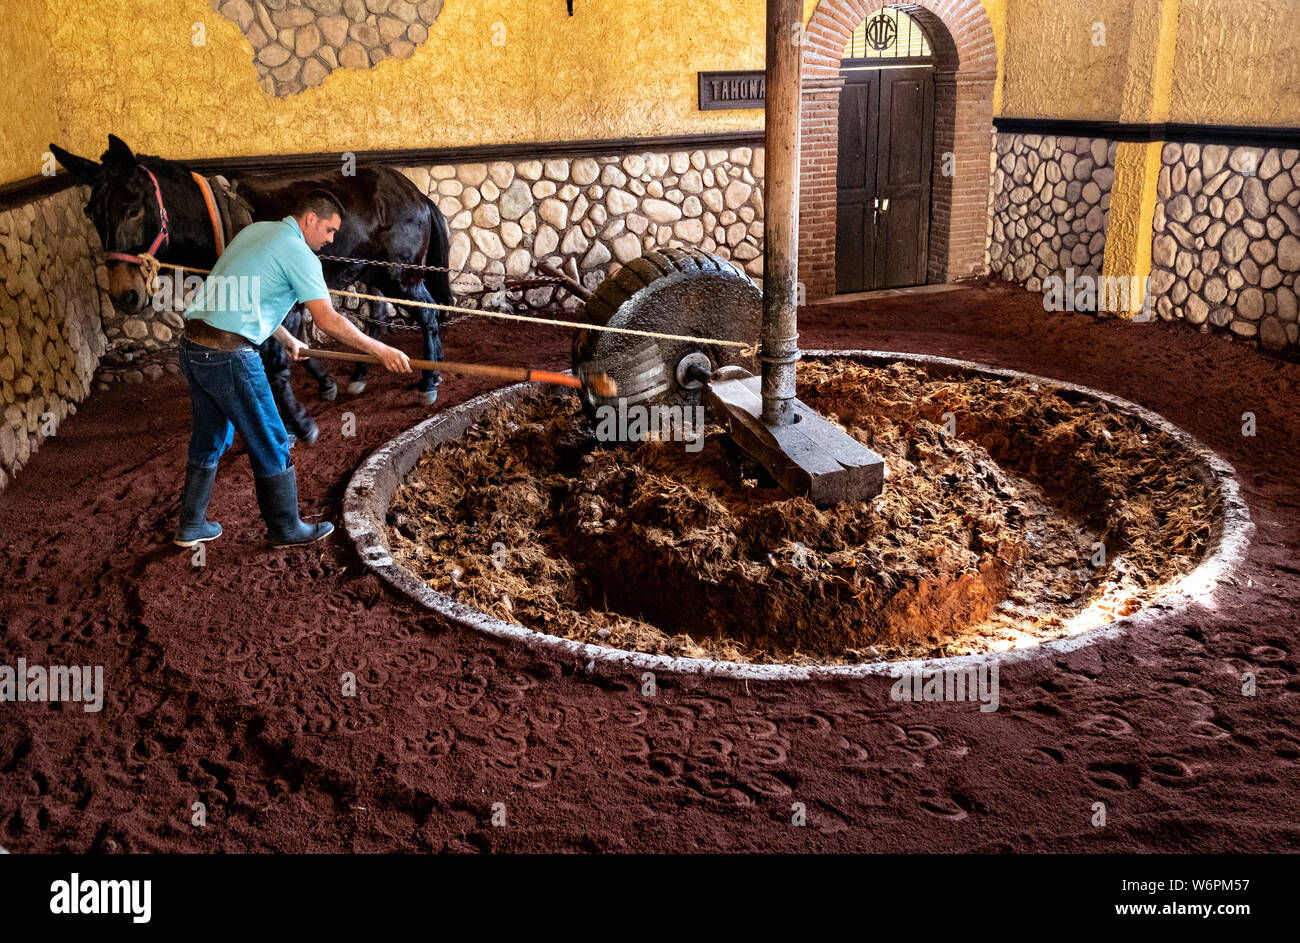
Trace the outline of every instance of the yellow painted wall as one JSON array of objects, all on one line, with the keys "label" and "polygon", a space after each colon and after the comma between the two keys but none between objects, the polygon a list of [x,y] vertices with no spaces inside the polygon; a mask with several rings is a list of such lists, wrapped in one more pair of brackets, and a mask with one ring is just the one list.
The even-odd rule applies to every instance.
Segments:
[{"label": "yellow painted wall", "polygon": [[982,5],[989,19],[994,36],[997,53],[997,77],[994,91],[993,114],[997,116],[1002,114],[1005,79],[1005,57],[1007,50],[1007,10],[1008,0],[982,0]]},{"label": "yellow painted wall", "polygon": [[[269,97],[257,84],[251,47],[234,24],[211,10],[205,0],[135,0],[126,11],[114,0],[13,0],[20,5],[11,32],[27,67],[5,84],[6,113],[30,116],[0,152],[0,182],[36,173],[32,153],[53,141],[79,154],[98,157],[111,130],[139,151],[177,158],[643,136],[762,128],[762,111],[698,111],[695,73],[704,70],[763,68],[765,3],[755,0],[701,3],[697,0],[577,0],[575,17],[566,16],[563,0],[448,0],[427,41],[408,61],[387,60],[369,71],[336,70],[321,86],[284,99]],[[983,0],[1002,46],[1008,0]],[[206,46],[191,42],[196,21],[206,25]],[[505,45],[492,44],[499,23],[505,29]],[[804,0],[806,18],[818,0]]]},{"label": "yellow painted wall", "polygon": [[[1128,71],[1132,63],[1150,62],[1149,57],[1129,55],[1129,44],[1151,44],[1157,27],[1147,5],[1128,0],[1090,0],[1086,4],[1037,0],[1006,0],[1003,93],[998,114],[1009,117],[1043,117],[1222,124],[1300,126],[1300,3],[1295,0],[1181,0],[1177,5],[1177,38],[1168,117],[1147,118],[1128,117],[1145,110],[1133,93],[1140,84]],[[1106,24],[1106,46],[1092,46],[1092,23]]]},{"label": "yellow painted wall", "polygon": [[3,126],[0,130],[0,183],[40,174],[42,157],[59,131],[54,65],[45,32],[48,18],[44,0],[5,0],[0,31],[0,60],[3,70],[3,79],[0,83],[0,114],[3,118]]},{"label": "yellow painted wall", "polygon": [[[763,68],[763,3],[735,3],[721,16],[717,4],[675,0],[646,3],[577,0],[575,17],[567,17],[563,0],[448,0],[429,37],[408,61],[387,60],[369,71],[337,70],[321,86],[281,100],[267,95],[257,85],[251,47],[235,25],[210,9],[204,0],[135,0],[128,16],[116,0],[47,0],[53,25],[64,145],[78,154],[99,155],[111,130],[139,150],[179,159],[226,155],[353,150],[635,136],[761,128],[761,111],[697,111],[697,70]],[[191,45],[192,23],[206,23],[206,47]],[[505,44],[493,45],[498,23],[504,28]],[[5,165],[6,178],[24,175]]]},{"label": "yellow painted wall", "polygon": [[1300,126],[1300,1],[1288,0],[1181,0],[1169,120],[1173,122],[1281,126]]},{"label": "yellow painted wall", "polygon": [[[1006,51],[1003,64],[1005,75],[1000,115],[1008,117],[1116,120],[1120,111],[1131,23],[1131,0],[1090,0],[1086,3],[1033,0],[1006,0]],[[1094,45],[1094,23],[1105,24],[1105,45]]]}]

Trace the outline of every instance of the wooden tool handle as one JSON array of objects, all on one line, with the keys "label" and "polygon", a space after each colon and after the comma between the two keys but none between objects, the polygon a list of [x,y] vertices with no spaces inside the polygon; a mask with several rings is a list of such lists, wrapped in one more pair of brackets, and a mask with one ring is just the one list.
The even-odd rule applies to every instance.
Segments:
[{"label": "wooden tool handle", "polygon": [[[540,382],[580,389],[584,385],[581,378],[564,374],[527,368],[442,361],[433,361],[412,358],[408,361],[415,369],[434,370],[471,375],[477,375],[525,381]],[[372,355],[352,352],[309,349],[304,352],[308,357],[352,362],[380,364],[380,359]]]}]

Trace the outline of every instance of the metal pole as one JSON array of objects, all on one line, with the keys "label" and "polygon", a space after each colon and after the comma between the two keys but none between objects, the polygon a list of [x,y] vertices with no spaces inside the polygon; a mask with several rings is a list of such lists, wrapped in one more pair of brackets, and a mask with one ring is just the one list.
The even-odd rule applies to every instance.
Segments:
[{"label": "metal pole", "polygon": [[797,293],[798,201],[800,162],[801,59],[803,35],[802,0],[767,0],[765,139],[766,147],[764,285],[761,358],[762,376],[763,421],[771,425],[788,425],[794,421],[796,365],[799,355],[797,327]]}]

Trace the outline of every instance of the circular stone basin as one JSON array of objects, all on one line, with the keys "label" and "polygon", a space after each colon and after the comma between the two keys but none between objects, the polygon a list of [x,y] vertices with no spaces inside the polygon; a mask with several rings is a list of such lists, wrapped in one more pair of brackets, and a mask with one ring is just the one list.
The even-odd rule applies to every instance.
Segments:
[{"label": "circular stone basin", "polygon": [[365,462],[349,485],[344,518],[366,561],[388,584],[434,610],[476,629],[577,655],[644,667],[762,677],[885,673],[917,660],[1015,658],[1076,647],[1153,614],[1146,607],[1159,598],[1164,612],[1209,591],[1243,553],[1250,525],[1228,465],[1156,414],[1107,394],[1020,373],[938,358],[873,352],[807,353],[799,371],[799,397],[887,460],[886,488],[876,499],[820,509],[775,487],[713,426],[701,443],[653,441],[604,447],[574,396],[523,384],[477,398],[400,435]]}]

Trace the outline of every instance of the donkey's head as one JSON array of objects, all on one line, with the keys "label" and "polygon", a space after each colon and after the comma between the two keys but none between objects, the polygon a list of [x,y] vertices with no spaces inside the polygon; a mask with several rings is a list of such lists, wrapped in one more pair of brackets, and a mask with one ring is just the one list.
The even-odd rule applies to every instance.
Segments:
[{"label": "donkey's head", "polygon": [[91,187],[90,198],[84,211],[94,225],[104,250],[111,299],[118,309],[126,313],[133,313],[144,308],[148,300],[144,280],[137,264],[121,257],[149,252],[156,255],[167,242],[168,233],[158,180],[154,172],[138,161],[136,156],[122,140],[110,134],[108,147],[98,163],[75,155],[51,144],[51,151],[72,176]]}]

